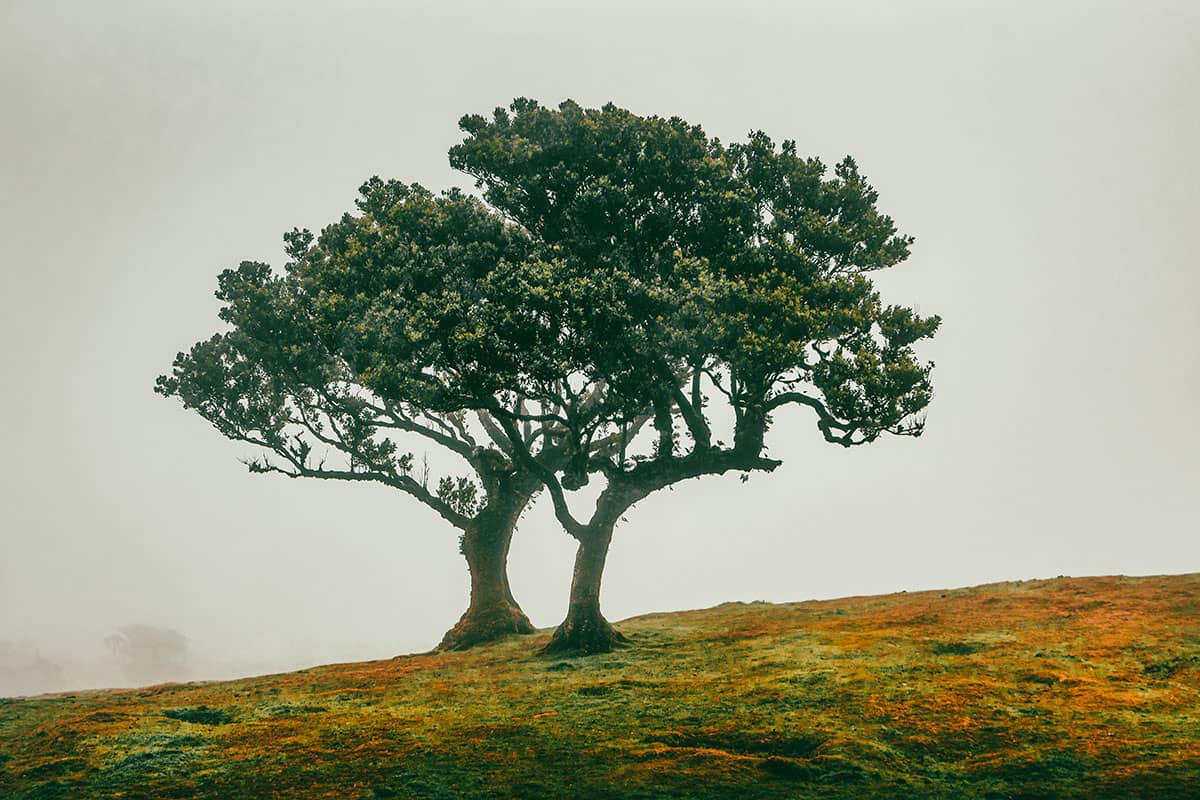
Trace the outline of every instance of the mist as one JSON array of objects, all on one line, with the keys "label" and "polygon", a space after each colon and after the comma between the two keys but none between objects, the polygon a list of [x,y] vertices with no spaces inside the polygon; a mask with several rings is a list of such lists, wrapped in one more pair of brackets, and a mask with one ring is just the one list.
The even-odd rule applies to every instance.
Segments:
[{"label": "mist", "polygon": [[[880,194],[879,207],[916,239],[909,261],[875,277],[885,300],[943,316],[943,328],[919,353],[936,362],[926,434],[844,450],[824,443],[811,417],[788,412],[772,427],[770,455],[785,462],[774,474],[695,480],[640,502],[614,536],[602,599],[608,619],[740,600],[793,601],[1069,575],[1186,573],[1200,570],[1200,427],[1193,421],[1200,369],[1194,234],[1200,176],[1200,11],[1191,3],[662,3],[252,3],[248,4],[52,3],[17,0],[0,5],[0,217],[3,227],[0,412],[10,425],[0,477],[0,695],[223,678],[430,650],[466,608],[469,581],[455,531],[425,507],[386,487],[252,475],[239,460],[257,455],[151,388],[179,351],[219,330],[215,275],[245,259],[284,263],[282,234],[296,226],[318,230],[351,208],[358,186],[372,174],[442,188],[472,184],[446,164],[460,118],[528,96],[550,106],[570,97],[590,108],[611,101],[640,114],[678,115],[730,143],[757,128],[831,164],[850,153]],[[574,548],[541,496],[520,523],[509,560],[514,595],[537,626],[554,626],[565,612]]]}]

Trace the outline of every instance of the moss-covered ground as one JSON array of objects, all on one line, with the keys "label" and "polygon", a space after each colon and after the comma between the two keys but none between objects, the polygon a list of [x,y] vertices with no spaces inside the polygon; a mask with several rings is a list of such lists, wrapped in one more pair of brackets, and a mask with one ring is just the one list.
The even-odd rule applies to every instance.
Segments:
[{"label": "moss-covered ground", "polygon": [[423,654],[233,681],[0,700],[0,798],[871,798],[1200,798],[1200,574],[1149,578],[1104,577],[998,584],[968,589],[789,604],[728,604],[707,610],[638,617],[618,625],[633,644],[608,655],[562,660],[535,655],[547,631],[464,652]]}]

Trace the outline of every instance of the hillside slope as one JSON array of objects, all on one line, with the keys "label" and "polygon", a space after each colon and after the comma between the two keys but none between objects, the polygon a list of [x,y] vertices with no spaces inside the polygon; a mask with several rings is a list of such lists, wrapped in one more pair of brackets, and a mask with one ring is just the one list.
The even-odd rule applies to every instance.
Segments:
[{"label": "hillside slope", "polygon": [[563,661],[534,655],[546,632],[467,652],[418,655],[226,682],[0,700],[0,798],[293,798],[632,798],[636,797],[727,798],[1200,798],[1200,574],[1149,578],[1106,577],[1008,583],[966,589],[778,605],[728,604],[706,610],[639,617],[619,624],[634,645],[611,654]]}]

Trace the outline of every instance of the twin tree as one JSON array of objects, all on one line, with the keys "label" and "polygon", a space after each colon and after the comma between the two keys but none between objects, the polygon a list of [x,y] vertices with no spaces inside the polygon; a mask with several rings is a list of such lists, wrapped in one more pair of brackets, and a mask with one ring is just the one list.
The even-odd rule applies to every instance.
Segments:
[{"label": "twin tree", "polygon": [[[848,157],[832,170],[757,132],[742,144],[725,145],[678,118],[642,117],[611,105],[596,110],[567,101],[554,110],[522,98],[488,118],[471,115],[459,122],[467,138],[449,151],[451,165],[474,177],[486,203],[453,189],[436,196],[420,186],[372,178],[361,187],[356,209],[315,236],[299,229],[285,235],[289,260],[282,275],[251,261],[219,275],[220,317],[230,328],[178,355],[171,375],[159,377],[156,392],[178,397],[227,437],[262,448],[250,471],[384,484],[414,496],[458,530],[471,578],[470,607],[441,644],[457,649],[533,628],[510,592],[505,565],[516,522],[533,497],[545,488],[564,531],[578,541],[568,613],[545,648],[551,652],[609,651],[622,638],[601,615],[600,580],[615,524],[639,500],[674,483],[706,475],[776,469],[780,462],[765,455],[772,415],[790,405],[808,409],[826,440],[846,447],[871,442],[884,433],[918,436],[931,394],[930,365],[917,361],[911,345],[934,334],[940,319],[882,303],[866,273],[902,262],[912,244],[876,206],[876,193]],[[428,460],[417,462],[409,448],[418,440],[461,463],[460,471],[431,479]],[[603,485],[585,513],[576,492],[594,480]]]}]

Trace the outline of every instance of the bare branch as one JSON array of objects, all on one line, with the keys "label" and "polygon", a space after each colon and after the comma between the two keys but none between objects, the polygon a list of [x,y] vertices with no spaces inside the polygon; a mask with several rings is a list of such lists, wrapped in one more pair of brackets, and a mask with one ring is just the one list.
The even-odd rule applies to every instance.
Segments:
[{"label": "bare branch", "polygon": [[516,457],[513,446],[504,431],[497,423],[492,415],[487,410],[481,410],[476,413],[477,418],[490,439],[505,453],[511,457]]},{"label": "bare branch", "polygon": [[775,396],[767,401],[767,410],[769,411],[790,403],[805,405],[813,409],[818,414],[818,427],[826,441],[848,447],[870,441],[869,438],[854,439],[854,434],[859,431],[859,426],[855,423],[838,420],[820,400],[799,392],[785,392]]},{"label": "bare branch", "polygon": [[540,477],[550,493],[556,516],[566,532],[577,539],[585,535],[585,528],[571,513],[565,497],[564,491],[553,469],[535,459],[519,434],[512,414],[508,412],[498,403],[494,403],[490,411],[513,446],[514,452],[520,463]]},{"label": "bare branch", "polygon": [[[707,422],[704,418],[699,399],[694,403],[689,401],[677,385],[673,391],[675,401],[694,441],[696,449],[700,450],[707,449],[711,444],[711,431]],[[698,381],[699,371],[693,376],[693,397],[697,399],[699,394]]]}]

